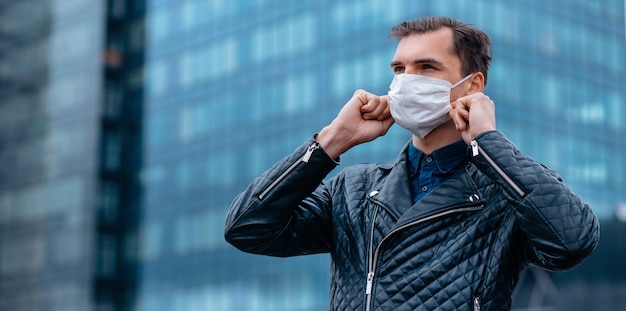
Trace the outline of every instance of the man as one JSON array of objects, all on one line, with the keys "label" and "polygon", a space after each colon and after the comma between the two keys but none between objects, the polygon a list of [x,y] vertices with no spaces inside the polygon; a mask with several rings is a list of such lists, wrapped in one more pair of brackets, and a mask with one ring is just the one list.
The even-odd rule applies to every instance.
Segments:
[{"label": "man", "polygon": [[[595,249],[599,236],[599,224],[590,207],[564,185],[558,175],[519,151],[496,127],[494,103],[483,93],[490,61],[490,40],[486,34],[472,26],[446,17],[432,17],[401,23],[393,28],[390,36],[400,38],[391,66],[395,74],[388,96],[378,96],[358,90],[328,126],[253,182],[233,202],[226,221],[225,236],[230,243],[246,252],[275,256],[289,256],[328,252],[331,256],[331,310],[510,310],[512,293],[521,271],[532,264],[552,271],[573,268]],[[322,180],[337,164],[339,156],[354,146],[384,135],[394,121],[413,133],[411,141],[394,162],[349,167],[327,182]]]}]

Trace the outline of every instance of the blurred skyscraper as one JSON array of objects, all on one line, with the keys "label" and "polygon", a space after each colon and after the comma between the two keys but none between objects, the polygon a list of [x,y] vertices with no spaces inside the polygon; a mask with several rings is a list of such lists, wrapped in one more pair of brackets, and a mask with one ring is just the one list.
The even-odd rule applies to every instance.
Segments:
[{"label": "blurred skyscraper", "polygon": [[127,2],[119,0],[6,0],[0,2],[0,310],[121,310],[133,301],[136,282],[135,256],[137,213],[140,208],[138,174],[141,167],[142,111],[143,8],[140,1]]},{"label": "blurred skyscraper", "polygon": [[[119,0],[0,0],[0,261],[0,310],[296,310],[307,311],[328,309],[330,259],[325,255],[282,259],[243,254],[223,242],[223,221],[231,200],[256,176],[332,120],[357,87],[384,95],[393,75],[388,67],[397,42],[386,38],[389,28],[402,21],[428,15],[447,15],[469,22],[488,32],[495,43],[494,60],[485,92],[496,102],[498,126],[520,149],[560,173],[568,185],[585,198],[601,218],[603,231],[599,250],[580,267],[567,273],[549,274],[534,270],[524,275],[513,306],[519,310],[548,305],[559,310],[614,310],[626,307],[625,224],[615,221],[614,210],[626,201],[626,141],[619,135],[626,130],[626,67],[625,9],[623,0],[435,1],[389,0],[294,1],[284,0],[151,0],[143,1]],[[384,137],[351,150],[343,156],[341,168],[353,163],[393,160],[410,135],[396,125]]]}]

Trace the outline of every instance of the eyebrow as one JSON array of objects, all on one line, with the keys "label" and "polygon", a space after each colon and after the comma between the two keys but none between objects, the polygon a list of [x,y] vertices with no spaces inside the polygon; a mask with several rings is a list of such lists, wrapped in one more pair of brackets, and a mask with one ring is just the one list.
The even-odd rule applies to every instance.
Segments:
[{"label": "eyebrow", "polygon": [[[418,59],[413,61],[413,64],[419,65],[420,64],[428,63],[435,64],[441,66],[443,66],[443,64],[439,61],[432,58],[424,58],[422,59]],[[395,60],[390,63],[390,67],[392,67],[397,66],[403,64],[399,61]]]}]

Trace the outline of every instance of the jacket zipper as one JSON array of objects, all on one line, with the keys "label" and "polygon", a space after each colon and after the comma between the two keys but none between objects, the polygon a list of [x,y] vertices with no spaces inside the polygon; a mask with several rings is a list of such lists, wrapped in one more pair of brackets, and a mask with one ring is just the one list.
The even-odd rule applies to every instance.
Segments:
[{"label": "jacket zipper", "polygon": [[471,140],[472,156],[482,155],[485,159],[496,171],[514,190],[520,197],[524,197],[526,195],[525,191],[520,188],[493,160],[478,144],[477,140]]},{"label": "jacket zipper", "polygon": [[[373,285],[374,271],[375,267],[373,262],[374,252],[374,239],[375,221],[378,215],[380,207],[377,203],[376,208],[373,215],[370,228],[370,237],[368,251],[368,269],[366,289],[366,306],[369,306],[371,303],[371,294]],[[370,193],[370,197],[374,197],[378,195],[379,191],[374,191]]]},{"label": "jacket zipper", "polygon": [[316,142],[309,146],[307,150],[300,160],[293,163],[272,182],[258,195],[258,200],[263,200],[271,190],[272,190],[289,174],[299,165],[302,163],[307,163],[311,157],[314,151],[320,148],[319,143]]},{"label": "jacket zipper", "polygon": [[[381,247],[392,235],[409,227],[428,221],[441,217],[456,213],[475,211],[482,209],[484,205],[479,205],[477,206],[464,207],[448,210],[425,217],[406,224],[393,230],[386,235],[377,246],[375,251],[369,259],[370,264],[368,273],[366,291],[366,311],[371,311],[371,306],[373,283],[377,261]],[[372,221],[372,229],[370,244],[373,245],[373,226],[375,218]],[[381,208],[378,206],[377,211]]]}]

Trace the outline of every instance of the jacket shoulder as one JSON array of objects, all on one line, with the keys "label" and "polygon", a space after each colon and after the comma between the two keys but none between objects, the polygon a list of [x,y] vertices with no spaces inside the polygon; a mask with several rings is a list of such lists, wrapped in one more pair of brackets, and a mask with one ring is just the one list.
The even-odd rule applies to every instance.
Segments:
[{"label": "jacket shoulder", "polygon": [[386,161],[388,162],[376,163],[369,163],[353,164],[348,166],[341,170],[337,177],[346,178],[352,178],[361,176],[361,178],[365,179],[372,174],[379,172],[380,174],[384,174],[392,169],[396,161]]},{"label": "jacket shoulder", "polygon": [[395,161],[388,161],[390,162],[378,163],[366,163],[349,165],[343,169],[335,176],[328,181],[328,184],[332,192],[343,192],[364,191],[385,180],[395,163]]}]

